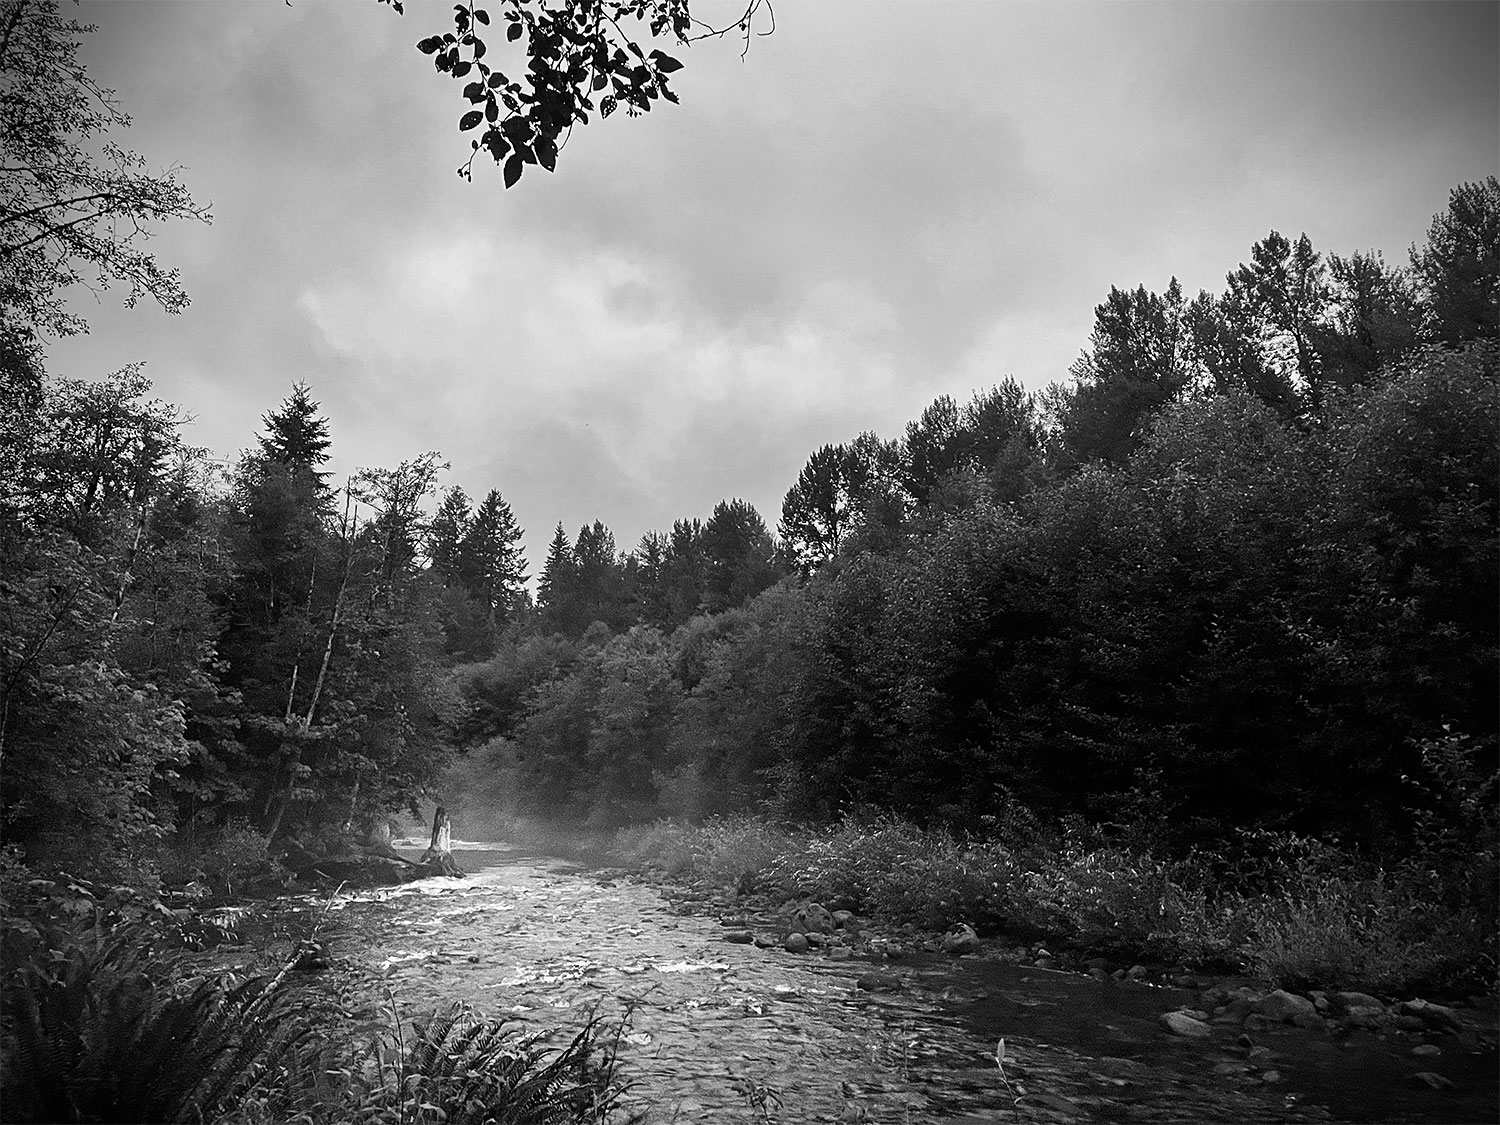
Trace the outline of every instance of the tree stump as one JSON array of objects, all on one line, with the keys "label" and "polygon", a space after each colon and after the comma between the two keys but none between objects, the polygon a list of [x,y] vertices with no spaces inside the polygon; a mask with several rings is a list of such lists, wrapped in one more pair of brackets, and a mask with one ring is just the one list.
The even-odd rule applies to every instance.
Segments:
[{"label": "tree stump", "polygon": [[430,868],[436,873],[460,878],[464,874],[457,866],[451,854],[451,821],[445,808],[439,805],[435,811],[430,846],[419,861],[419,865]]}]

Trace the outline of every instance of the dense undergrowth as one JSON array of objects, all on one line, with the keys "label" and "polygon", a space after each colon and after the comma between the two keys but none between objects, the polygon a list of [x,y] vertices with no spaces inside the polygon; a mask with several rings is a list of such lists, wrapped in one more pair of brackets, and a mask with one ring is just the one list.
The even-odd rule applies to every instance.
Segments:
[{"label": "dense undergrowth", "polygon": [[1462,995],[1495,987],[1494,845],[1476,841],[1461,870],[1443,869],[1436,851],[1387,867],[1313,839],[1257,832],[1241,837],[1237,856],[1196,854],[1175,860],[1110,841],[1080,824],[1051,833],[1035,822],[1017,824],[1004,839],[972,839],[878,815],[848,818],[829,828],[786,828],[758,818],[724,818],[693,826],[668,821],[622,831],[615,847],[622,857],[676,877],[701,879],[722,888],[753,886],[773,896],[800,896],[936,931],[965,921],[985,933],[1048,938],[1078,950],[1212,970],[1248,971],[1287,988],[1356,988],[1391,995],[1428,991]]},{"label": "dense undergrowth", "polygon": [[457,1004],[408,1026],[350,986],[308,981],[296,971],[305,945],[276,973],[205,975],[184,967],[175,931],[159,922],[121,921],[117,912],[86,927],[9,922],[4,930],[3,1033],[0,1093],[7,1122],[226,1122],[232,1125],[428,1125],[566,1125],[628,1120],[617,1109],[624,1089],[615,1062],[619,1031],[592,1018],[560,1049],[504,1020],[489,1019]]}]

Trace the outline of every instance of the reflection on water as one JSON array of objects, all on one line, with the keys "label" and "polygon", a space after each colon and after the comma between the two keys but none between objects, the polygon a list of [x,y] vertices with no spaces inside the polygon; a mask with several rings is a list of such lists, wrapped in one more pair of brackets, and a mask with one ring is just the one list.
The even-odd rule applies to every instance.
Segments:
[{"label": "reflection on water", "polygon": [[[1295,1082],[1299,1048],[1287,1042],[1289,1082],[1268,1086],[1248,1064],[1234,1032],[1221,1030],[1212,1041],[1187,1043],[1163,1035],[1154,1020],[1189,996],[982,961],[931,959],[882,966],[901,979],[899,991],[864,991],[855,983],[872,965],[726,943],[716,918],[680,915],[647,886],[597,879],[578,867],[498,848],[458,845],[456,859],[471,875],[337,897],[328,904],[334,956],[361,968],[390,989],[403,1016],[421,1016],[454,1000],[569,1037],[591,1012],[628,1022],[620,1053],[636,1083],[631,1096],[659,1122],[1080,1122],[1284,1122],[1329,1120],[1331,1114]],[[1425,1112],[1420,1097],[1396,1110],[1402,1120],[1457,1121],[1476,1104],[1485,1120],[1488,1094],[1459,1103],[1430,1091]],[[995,1061],[996,1038],[1007,1039],[1004,1079]]]}]

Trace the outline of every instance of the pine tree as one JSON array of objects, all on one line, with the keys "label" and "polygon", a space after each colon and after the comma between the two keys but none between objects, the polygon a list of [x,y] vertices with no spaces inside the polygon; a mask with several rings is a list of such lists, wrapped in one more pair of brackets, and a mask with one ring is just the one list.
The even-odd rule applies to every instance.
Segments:
[{"label": "pine tree", "polygon": [[497,625],[503,625],[522,602],[527,578],[526,565],[520,542],[524,532],[517,524],[510,507],[497,490],[491,490],[475,512],[457,548],[458,575],[469,593],[486,608]]},{"label": "pine tree", "polygon": [[554,630],[566,632],[570,607],[576,596],[577,582],[577,568],[570,541],[560,521],[549,546],[549,553],[538,581],[537,608],[542,621]]},{"label": "pine tree", "polygon": [[461,487],[455,486],[447,492],[430,524],[426,540],[426,552],[432,572],[446,582],[458,576],[459,546],[467,532],[471,521],[471,507],[469,499]]}]

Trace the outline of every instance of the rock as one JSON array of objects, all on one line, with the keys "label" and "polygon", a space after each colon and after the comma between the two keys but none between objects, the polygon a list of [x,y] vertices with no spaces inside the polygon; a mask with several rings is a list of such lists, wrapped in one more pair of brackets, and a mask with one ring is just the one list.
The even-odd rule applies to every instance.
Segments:
[{"label": "rock", "polygon": [[835,927],[841,929],[849,927],[855,918],[854,914],[847,910],[838,910],[832,912],[831,916]]},{"label": "rock", "polygon": [[1098,970],[1103,971],[1107,974],[1109,962],[1107,958],[1101,957],[1092,957],[1082,962],[1085,968],[1091,970]]},{"label": "rock", "polygon": [[724,934],[723,941],[734,944],[751,944],[754,940],[754,934],[748,930],[732,930]]},{"label": "rock", "polygon": [[822,948],[828,943],[828,938],[824,933],[813,931],[805,934],[805,939],[810,947],[816,949]]},{"label": "rock", "polygon": [[783,942],[783,948],[788,952],[796,954],[805,953],[810,947],[806,936],[798,932],[792,932],[787,935]]},{"label": "rock", "polygon": [[1269,1084],[1276,1084],[1282,1082],[1282,1076],[1280,1072],[1274,1069],[1265,1071],[1261,1076],[1262,1083]]},{"label": "rock", "polygon": [[1175,987],[1186,989],[1196,989],[1200,986],[1197,978],[1187,974],[1172,977],[1172,982]]},{"label": "rock", "polygon": [[873,972],[864,974],[856,979],[856,985],[860,990],[875,992],[888,992],[899,991],[903,986],[900,976],[894,973],[887,973]]},{"label": "rock", "polygon": [[1383,1025],[1389,1017],[1384,1007],[1354,1006],[1345,1010],[1342,1019],[1351,1026],[1367,1029],[1376,1029]]},{"label": "rock", "polygon": [[1420,1017],[1410,1014],[1399,1014],[1392,1020],[1397,1030],[1409,1032],[1417,1032],[1424,1031],[1428,1025]]},{"label": "rock", "polygon": [[978,952],[981,946],[980,940],[972,927],[966,924],[959,924],[942,937],[941,946],[944,952],[954,956],[959,956]]},{"label": "rock", "polygon": [[1435,1090],[1454,1089],[1454,1083],[1444,1076],[1433,1072],[1427,1071],[1417,1073],[1412,1075],[1412,1080],[1423,1083]]},{"label": "rock", "polygon": [[852,956],[852,951],[846,947],[842,946],[836,946],[829,949],[828,955],[830,960],[839,961],[849,960]]},{"label": "rock", "polygon": [[1275,1026],[1276,1022],[1267,1017],[1255,1012],[1252,1012],[1244,1017],[1242,1025],[1246,1031],[1263,1031]]},{"label": "rock", "polygon": [[1142,980],[1148,976],[1148,970],[1143,966],[1138,964],[1130,967],[1124,974],[1128,979],[1138,981]]},{"label": "rock", "polygon": [[906,957],[906,949],[901,945],[897,943],[889,943],[882,948],[883,955],[892,960],[898,960]]},{"label": "rock", "polygon": [[777,938],[770,934],[758,933],[754,935],[753,941],[756,946],[763,949],[776,947],[780,944]]},{"label": "rock", "polygon": [[1306,997],[1278,989],[1258,1001],[1252,1001],[1252,1011],[1274,1022],[1296,1023],[1300,1026],[1307,1026],[1320,1022],[1314,1003]]},{"label": "rock", "polygon": [[1105,981],[1110,979],[1110,974],[1103,968],[1089,968],[1088,975],[1096,980]]},{"label": "rock", "polygon": [[829,933],[834,930],[835,924],[831,912],[818,903],[810,902],[799,907],[793,914],[793,927],[801,933]]},{"label": "rock", "polygon": [[1212,1029],[1205,1023],[1181,1011],[1171,1011],[1163,1014],[1159,1019],[1161,1026],[1173,1035],[1188,1038],[1206,1038],[1212,1036]]},{"label": "rock", "polygon": [[1420,1057],[1436,1057],[1442,1054],[1441,1048],[1435,1044],[1423,1044],[1412,1048],[1411,1054]]},{"label": "rock", "polygon": [[1053,958],[1047,957],[1039,957],[1033,962],[1033,966],[1045,970],[1051,970],[1056,968],[1057,963]]},{"label": "rock", "polygon": [[1417,999],[1403,1002],[1397,1007],[1398,1015],[1418,1017],[1425,1026],[1444,1031],[1459,1032],[1463,1030],[1463,1026],[1456,1013],[1452,1008]]},{"label": "rock", "polygon": [[1384,1011],[1386,1006],[1375,997],[1359,992],[1342,991],[1330,994],[1328,999],[1336,1012],[1345,1011],[1356,1008],[1372,1008]]}]

